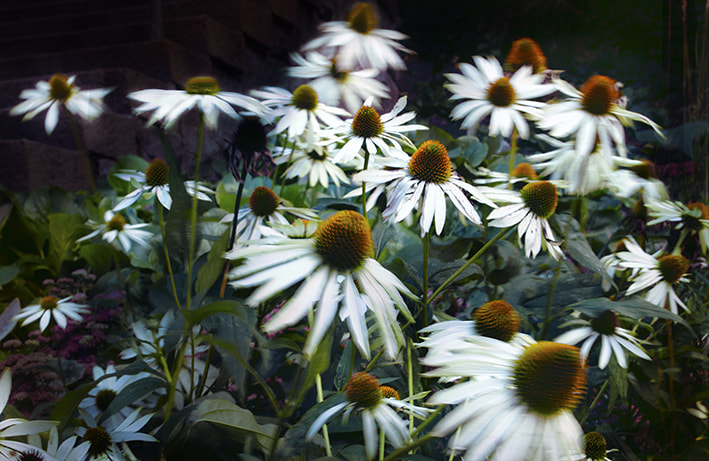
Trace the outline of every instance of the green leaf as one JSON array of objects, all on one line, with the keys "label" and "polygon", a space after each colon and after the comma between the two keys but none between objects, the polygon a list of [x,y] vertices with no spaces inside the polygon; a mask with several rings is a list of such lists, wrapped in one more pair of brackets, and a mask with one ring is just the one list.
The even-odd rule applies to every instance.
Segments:
[{"label": "green leaf", "polygon": [[184,317],[194,325],[199,323],[208,317],[220,313],[224,313],[236,316],[245,320],[248,318],[243,305],[239,300],[224,300],[208,304],[192,311],[183,311]]},{"label": "green leaf", "polygon": [[334,382],[335,387],[338,391],[344,389],[354,369],[353,366],[353,360],[354,356],[353,351],[353,341],[348,341],[336,367]]},{"label": "green leaf", "polygon": [[48,216],[49,224],[49,251],[47,257],[47,265],[54,270],[57,274],[62,263],[68,256],[77,239],[83,235],[84,231],[84,219],[78,215],[72,215],[61,213],[53,213]]},{"label": "green leaf", "polygon": [[660,318],[667,319],[681,324],[692,331],[691,326],[684,319],[668,310],[655,305],[637,296],[614,301],[603,297],[583,300],[567,306],[569,309],[573,309],[588,315],[592,317],[596,317],[606,310],[610,310],[628,317],[637,319],[648,318]]},{"label": "green leaf", "polygon": [[[170,255],[176,258],[181,258],[186,263],[189,250],[189,237],[191,232],[190,225],[189,211],[192,204],[192,199],[187,193],[184,184],[184,180],[180,172],[180,163],[163,130],[157,127],[162,146],[169,168],[168,182],[170,187],[170,194],[173,200],[169,214],[166,223],[166,233],[168,237],[166,242]],[[195,241],[199,243],[199,235]]]},{"label": "green leaf", "polygon": [[148,395],[157,389],[166,387],[166,382],[162,379],[154,377],[147,377],[147,378],[132,382],[122,389],[115,397],[103,413],[98,421],[99,424],[125,407],[134,404]]},{"label": "green leaf", "polygon": [[49,420],[60,421],[59,430],[69,423],[74,414],[75,411],[79,404],[98,383],[97,381],[84,384],[73,390],[66,393],[53,409],[50,415]]},{"label": "green leaf", "polygon": [[487,281],[495,285],[501,285],[507,282],[513,277],[517,276],[520,272],[522,263],[521,253],[516,245],[506,240],[499,240],[481,257],[481,265],[485,272]]},{"label": "green leaf", "polygon": [[20,270],[19,266],[16,264],[12,264],[12,265],[0,267],[0,287],[5,284],[9,283],[11,281],[16,277]]},{"label": "green leaf", "polygon": [[148,166],[148,162],[144,159],[135,155],[127,155],[123,156],[119,156],[116,162],[112,166],[107,177],[107,180],[111,186],[115,189],[118,195],[122,196],[127,194],[133,190],[129,181],[125,181],[115,176],[116,173],[120,170],[129,170],[132,172],[144,172]]},{"label": "green leaf", "polygon": [[[462,267],[467,261],[461,260],[450,262],[444,262],[434,258],[429,258],[429,287],[436,287],[441,285],[452,275]],[[476,278],[480,278],[483,274],[482,268],[475,264],[471,264],[450,283],[459,285]]]},{"label": "green leaf", "polygon": [[288,446],[295,448],[300,448],[304,447],[306,434],[313,422],[324,412],[333,407],[346,401],[346,397],[344,393],[338,393],[317,404],[312,407],[300,418],[298,422],[289,429],[284,436]]},{"label": "green leaf", "polygon": [[108,271],[113,263],[113,254],[116,250],[109,245],[98,243],[83,243],[79,250],[79,254],[92,268],[96,272],[100,274]]},{"label": "green leaf", "polygon": [[609,396],[608,411],[610,412],[613,408],[617,399],[624,401],[627,399],[628,380],[627,379],[627,369],[622,367],[618,364],[614,354],[611,354],[611,359],[608,365],[609,377],[608,375],[609,383]]},{"label": "green leaf", "polygon": [[309,358],[309,365],[307,375],[304,384],[300,390],[300,394],[296,401],[300,402],[307,392],[312,386],[315,380],[317,374],[320,374],[324,372],[329,368],[331,351],[333,340],[333,335],[329,331],[323,337],[314,353]]},{"label": "green leaf", "polygon": [[0,316],[0,340],[2,339],[13,330],[16,324],[16,322],[13,317],[18,314],[20,310],[20,303],[18,298],[14,298],[10,303],[4,310]]},{"label": "green leaf", "polygon": [[617,288],[612,278],[608,274],[599,258],[596,255],[589,244],[584,234],[579,232],[570,232],[566,239],[566,249],[574,260],[591,271],[598,274],[605,280]]},{"label": "green leaf", "polygon": [[240,407],[228,400],[220,398],[208,398],[199,403],[193,414],[194,424],[201,422],[214,424],[227,431],[231,435],[241,442],[245,442],[247,438],[255,436],[261,450],[265,453],[269,452],[277,435],[278,427],[274,424],[259,424],[252,413],[248,410]]},{"label": "green leaf", "polygon": [[4,228],[5,224],[9,218],[11,212],[13,208],[13,204],[9,203],[0,206],[0,232]]},{"label": "green leaf", "polygon": [[463,136],[458,138],[457,139],[457,147],[449,151],[449,155],[451,159],[462,158],[468,165],[472,169],[478,167],[483,161],[487,155],[489,146],[480,142],[476,136]]},{"label": "green leaf", "polygon": [[223,275],[225,262],[223,255],[227,249],[230,233],[225,232],[213,245],[207,256],[207,262],[199,269],[195,286],[196,293],[205,292]]}]

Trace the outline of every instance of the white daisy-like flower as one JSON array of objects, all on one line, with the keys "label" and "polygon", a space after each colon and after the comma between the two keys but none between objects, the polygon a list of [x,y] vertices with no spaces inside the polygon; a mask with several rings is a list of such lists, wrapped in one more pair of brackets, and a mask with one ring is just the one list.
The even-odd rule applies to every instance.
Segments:
[{"label": "white daisy-like flower", "polygon": [[333,58],[328,58],[317,52],[313,51],[306,53],[304,57],[295,53],[291,54],[291,58],[297,65],[287,69],[289,76],[309,80],[308,84],[313,88],[324,103],[331,106],[343,105],[349,112],[354,113],[359,109],[367,98],[372,97],[372,104],[378,107],[381,99],[388,98],[389,90],[386,85],[376,79],[380,72],[375,69],[364,69],[354,71],[342,68],[342,64]]},{"label": "white daisy-like flower", "polygon": [[[140,379],[147,377],[149,375],[142,373],[133,375],[111,376],[116,374],[116,370],[114,364],[108,364],[105,369],[97,365],[94,366],[92,372],[93,380],[98,383],[89,391],[88,396],[79,403],[79,407],[95,418],[109,407],[111,403],[120,392],[128,385]],[[125,407],[112,417],[128,417],[132,411],[129,407]]]},{"label": "white daisy-like flower", "polygon": [[373,68],[379,70],[390,68],[403,71],[407,67],[398,52],[413,53],[398,42],[409,37],[397,31],[377,28],[378,20],[375,12],[370,3],[356,3],[350,13],[347,21],[334,21],[325,23],[320,26],[321,35],[307,43],[303,46],[303,50],[311,50],[323,48],[334,48],[338,59],[346,69],[363,68]]},{"label": "white daisy-like flower", "polygon": [[615,355],[618,364],[623,368],[627,368],[627,361],[624,349],[637,356],[646,360],[650,360],[650,358],[640,345],[639,341],[627,330],[621,327],[617,315],[611,310],[606,310],[590,320],[579,318],[575,318],[564,324],[560,328],[572,326],[577,327],[558,336],[554,341],[563,344],[575,345],[582,341],[580,352],[582,360],[586,361],[593,346],[600,339],[601,347],[598,364],[600,369],[604,369],[609,363],[611,354]]},{"label": "white daisy-like flower", "polygon": [[[469,194],[474,200],[494,208],[496,205],[477,188],[465,182],[453,169],[445,147],[438,141],[430,140],[423,143],[411,157],[403,152],[391,149],[388,158],[378,159],[376,163],[384,168],[369,169],[355,174],[352,179],[355,184],[366,184],[365,189],[372,192],[367,199],[366,205],[368,209],[372,207],[383,192],[387,192],[387,206],[382,214],[384,219],[394,222],[399,222],[410,216],[414,208],[418,208],[421,216],[419,222],[422,236],[428,233],[435,220],[435,233],[441,234],[446,220],[446,196],[454,204],[459,213],[473,223],[479,225],[483,223],[475,207],[468,197]],[[353,191],[346,196],[361,194],[361,188]]]},{"label": "white daisy-like flower", "polygon": [[453,120],[463,119],[461,127],[473,131],[480,121],[490,115],[489,135],[493,136],[499,134],[508,138],[515,127],[521,138],[526,139],[529,135],[529,127],[525,116],[537,119],[542,116],[541,108],[547,104],[532,99],[551,94],[555,89],[553,85],[543,84],[544,74],[533,74],[531,66],[523,66],[510,77],[505,76],[502,67],[495,57],[485,58],[476,55],[473,59],[476,66],[462,62],[458,66],[462,74],[449,73],[445,75],[452,83],[444,85],[453,95],[450,100],[466,100],[455,106],[450,115]]},{"label": "white daisy-like flower", "polygon": [[85,461],[90,446],[89,442],[84,442],[77,445],[79,437],[75,435],[68,438],[59,445],[59,433],[54,425],[50,430],[46,450],[41,450],[41,439],[35,442],[37,446],[31,450],[23,450],[22,455],[33,454],[36,458],[27,457],[27,458],[17,457],[18,461],[26,459],[30,460],[34,459],[44,461]]},{"label": "white daisy-like flower", "polygon": [[[475,184],[488,185],[498,188],[509,189],[513,186],[520,183],[528,183],[538,180],[538,175],[530,163],[524,162],[515,166],[511,173],[499,171],[490,170],[484,167],[480,167],[474,172],[478,176],[474,181]],[[558,186],[560,182],[554,183]]]},{"label": "white daisy-like flower", "polygon": [[612,172],[607,179],[608,188],[617,198],[629,198],[637,194],[641,194],[644,202],[649,202],[665,200],[669,200],[669,195],[665,184],[656,177],[654,164],[646,160],[640,160],[639,164],[632,160],[625,160],[633,164],[622,163],[623,168],[619,168]]},{"label": "white daisy-like flower", "polygon": [[[334,162],[331,153],[335,148],[335,144],[321,145],[316,139],[314,143],[296,142],[295,147],[278,147],[274,149],[274,160],[276,164],[290,164],[284,173],[287,179],[307,177],[308,187],[313,187],[319,183],[327,190],[331,181],[337,188],[342,184],[349,184],[350,180],[343,170]],[[363,159],[357,155],[349,164],[342,165],[362,169]]]},{"label": "white daisy-like flower", "polygon": [[[606,255],[601,258],[600,261],[608,277],[602,279],[602,290],[609,290],[611,286],[611,282],[618,274],[629,270],[620,264],[620,260],[616,254],[621,251],[625,251],[625,245],[626,237],[616,244],[614,252]],[[631,279],[636,275],[639,269],[635,268],[628,272]]]},{"label": "white daisy-like flower", "polygon": [[76,76],[66,76],[59,74],[55,74],[48,81],[41,81],[37,83],[35,88],[23,90],[19,98],[26,100],[10,109],[10,115],[19,115],[24,114],[23,121],[30,120],[43,111],[47,110],[45,121],[45,130],[47,134],[52,134],[57,125],[60,107],[66,108],[71,114],[76,115],[86,120],[90,121],[102,114],[104,109],[103,98],[113,90],[105,88],[90,90],[82,90],[74,84]]},{"label": "white daisy-like flower", "polygon": [[[169,167],[164,159],[156,158],[148,166],[144,172],[120,170],[114,175],[122,180],[130,182],[137,187],[125,196],[113,209],[114,212],[127,208],[137,202],[141,197],[149,201],[153,196],[157,196],[159,202],[168,210],[171,209],[172,199],[168,182],[169,172]],[[198,199],[205,201],[211,200],[207,193],[215,193],[208,188],[200,184],[195,187],[195,181],[189,180],[184,183],[187,194],[192,196],[197,195]]]},{"label": "white daisy-like flower", "polygon": [[338,403],[323,412],[314,420],[306,434],[306,440],[311,440],[324,424],[338,414],[342,412],[344,422],[353,412],[361,416],[366,457],[371,460],[375,457],[379,440],[379,427],[391,445],[397,448],[404,446],[410,439],[408,422],[399,415],[396,410],[404,410],[408,414],[424,417],[430,410],[399,400],[398,393],[393,389],[387,386],[380,386],[379,382],[375,376],[365,372],[358,372],[351,377],[345,389],[346,401]]},{"label": "white daisy-like flower", "polygon": [[556,460],[582,452],[581,440],[583,431],[571,412],[586,391],[586,373],[577,347],[546,341],[537,342],[526,334],[517,341],[509,343],[484,336],[472,336],[453,353],[438,357],[422,359],[422,363],[437,368],[425,374],[438,377],[457,376],[473,378],[434,393],[427,403],[455,405],[453,409],[431,430],[431,435],[441,437],[460,429],[450,437],[449,447],[456,451],[465,451],[464,458],[469,461],[497,460],[501,461],[512,460],[543,461]]},{"label": "white daisy-like flower", "polygon": [[[256,186],[250,196],[248,206],[239,209],[239,220],[236,230],[236,236],[237,240],[250,241],[258,240],[261,236],[263,224],[290,224],[285,213],[301,219],[310,220],[316,219],[316,213],[310,209],[294,207],[288,202],[276,195],[270,188],[263,186]],[[234,214],[230,212],[221,221],[222,223],[233,222]]]},{"label": "white daisy-like flower", "polygon": [[552,151],[527,156],[527,160],[540,169],[543,176],[549,176],[551,180],[563,180],[568,184],[566,191],[573,194],[586,195],[594,191],[613,186],[611,179],[618,166],[635,166],[643,164],[638,160],[633,160],[618,156],[607,146],[597,143],[593,151],[584,155],[578,152],[574,141],[560,141],[548,135],[541,134],[536,136],[553,147]]},{"label": "white daisy-like flower", "polygon": [[380,116],[377,110],[371,106],[373,98],[369,97],[351,120],[331,130],[323,130],[323,137],[327,139],[326,143],[344,142],[345,143],[333,159],[338,163],[346,163],[352,161],[363,149],[371,155],[375,155],[379,152],[384,156],[388,156],[392,149],[401,149],[402,144],[414,149],[414,143],[403,133],[421,130],[428,130],[427,126],[415,124],[406,124],[417,116],[414,112],[409,112],[399,115],[404,109],[407,103],[407,97],[405,96],[398,100],[390,112]]},{"label": "white daisy-like flower", "polygon": [[130,360],[137,357],[144,361],[152,368],[159,368],[158,360],[161,354],[169,328],[174,320],[175,316],[174,312],[170,310],[163,315],[156,331],[149,328],[143,320],[138,320],[131,325],[131,329],[136,340],[132,346],[123,350],[120,354],[121,360]]},{"label": "white daisy-like flower", "polygon": [[678,314],[678,306],[689,312],[688,307],[674,291],[673,285],[688,282],[688,278],[683,277],[689,268],[689,260],[681,255],[663,254],[662,249],[651,255],[645,252],[632,237],[628,236],[624,242],[625,250],[615,253],[618,260],[617,265],[622,268],[631,269],[636,271],[630,279],[633,282],[625,293],[629,296],[649,288],[645,296],[646,300],[662,308],[669,309],[673,314]]},{"label": "white daisy-like flower", "polygon": [[136,409],[119,423],[110,418],[101,425],[97,424],[96,420],[88,413],[79,408],[79,412],[87,426],[76,428],[75,433],[82,437],[83,442],[89,442],[88,454],[88,460],[97,459],[109,459],[113,461],[123,461],[127,443],[132,441],[153,442],[158,441],[154,436],[139,432],[148,422],[152,418],[152,414],[140,416],[140,409]]},{"label": "white daisy-like flower", "polygon": [[301,239],[313,237],[317,231],[319,225],[319,221],[311,220],[306,221],[301,219],[287,225],[274,223],[269,226],[261,226],[262,241],[261,243],[281,241],[288,238],[295,239]]},{"label": "white daisy-like flower", "polygon": [[[32,450],[34,446],[15,440],[19,437],[45,432],[56,426],[58,422],[50,421],[28,421],[18,418],[5,418],[0,421],[0,458],[7,461],[16,460],[15,453],[27,450]],[[12,384],[11,369],[7,366],[3,371],[0,377],[0,416],[4,411],[10,397]]]},{"label": "white daisy-like flower", "polygon": [[[515,341],[518,336],[521,323],[520,316],[510,304],[501,300],[496,300],[485,303],[473,311],[472,320],[467,321],[461,320],[451,320],[438,322],[421,329],[419,333],[427,336],[416,346],[427,349],[426,356],[429,360],[435,357],[445,356],[455,352],[461,344],[464,345],[467,338],[478,335],[490,337],[506,342]],[[446,377],[456,379],[461,377]]]},{"label": "white daisy-like flower", "polygon": [[485,190],[486,195],[494,200],[511,204],[492,210],[488,216],[489,226],[501,228],[505,228],[517,225],[518,242],[521,247],[524,239],[524,249],[527,257],[535,258],[542,249],[546,249],[553,258],[558,260],[564,256],[560,248],[561,242],[556,241],[548,220],[553,215],[558,203],[558,194],[556,186],[548,181],[537,181],[525,185],[520,191],[489,188]]},{"label": "white daisy-like flower", "polygon": [[67,325],[67,318],[71,319],[78,322],[82,321],[82,314],[89,314],[89,306],[70,302],[71,296],[62,299],[58,299],[53,296],[45,296],[38,304],[34,304],[24,307],[14,318],[15,321],[23,320],[22,327],[39,319],[40,331],[44,331],[49,324],[51,317],[64,330]]},{"label": "white daisy-like flower", "polygon": [[547,105],[543,118],[538,123],[539,127],[549,131],[552,136],[559,138],[575,135],[577,152],[581,155],[588,155],[594,148],[596,142],[609,149],[615,148],[620,156],[626,156],[624,125],[631,125],[633,120],[642,122],[650,126],[662,137],[660,127],[646,116],[625,109],[627,101],[620,93],[621,84],[614,79],[601,75],[594,75],[578,90],[568,83],[558,78],[553,81],[555,87],[569,99],[558,103]]},{"label": "white daisy-like flower", "polygon": [[607,443],[604,437],[599,432],[592,431],[584,434],[584,450],[580,453],[574,456],[562,458],[562,461],[613,461],[606,455],[619,450],[615,449],[607,450]]},{"label": "white daisy-like flower", "polygon": [[285,238],[265,244],[255,244],[235,249],[226,254],[225,258],[245,261],[230,272],[233,287],[258,287],[247,300],[248,305],[255,305],[300,282],[298,290],[262,328],[269,333],[279,331],[298,322],[314,309],[314,318],[304,349],[306,356],[312,355],[337,314],[346,323],[355,344],[364,357],[370,357],[370,347],[366,316],[368,310],[375,316],[377,329],[382,338],[386,356],[394,358],[403,342],[403,335],[397,316],[400,311],[410,321],[412,317],[401,294],[414,297],[398,278],[373,259],[373,243],[369,224],[363,216],[351,210],[344,210],[333,215],[321,223],[313,238],[297,239]]},{"label": "white daisy-like flower", "polygon": [[232,106],[237,106],[248,112],[263,115],[267,113],[267,108],[254,98],[239,93],[222,91],[216,79],[209,77],[193,77],[188,81],[184,90],[172,90],[152,89],[136,91],[128,94],[128,98],[143,103],[134,109],[135,114],[141,114],[147,112],[153,112],[146,125],[151,125],[160,120],[165,129],[170,129],[182,114],[196,107],[203,113],[206,127],[216,129],[220,112],[234,119],[241,117]]},{"label": "white daisy-like flower", "polygon": [[681,229],[683,235],[682,239],[689,233],[694,233],[698,234],[703,254],[706,253],[709,246],[709,210],[706,205],[700,202],[694,202],[686,205],[680,202],[666,201],[651,201],[645,203],[649,217],[654,218],[646,224],[653,225],[664,222],[669,222],[674,223],[675,229]]},{"label": "white daisy-like flower", "polygon": [[311,86],[304,84],[296,88],[293,92],[277,87],[267,87],[262,90],[253,90],[249,92],[254,96],[261,99],[263,104],[271,109],[271,116],[278,121],[271,134],[277,134],[287,131],[287,135],[290,140],[305,136],[307,140],[320,130],[321,126],[332,127],[342,124],[342,118],[352,115],[344,109],[327,105],[319,101],[318,94]]},{"label": "white daisy-like flower", "polygon": [[[178,388],[179,392],[175,393],[175,407],[179,409],[183,408],[186,396],[192,400],[202,395],[195,395],[197,385],[205,374],[203,393],[207,392],[218,376],[219,372],[217,368],[211,365],[207,366],[206,362],[198,358],[209,350],[209,346],[201,342],[200,325],[194,325],[191,332],[193,341],[184,333],[178,340],[176,346],[179,350],[179,344],[188,341],[184,354],[183,366],[178,376]],[[163,358],[167,356],[168,352],[165,348],[166,340],[175,317],[174,311],[170,310],[162,316],[157,330],[150,328],[141,320],[134,322],[131,326],[135,340],[132,346],[123,350],[120,354],[121,359],[128,360],[138,357],[149,366],[161,374],[165,372]]]},{"label": "white daisy-like flower", "polygon": [[94,231],[78,239],[77,242],[80,242],[91,239],[99,235],[107,242],[123,249],[124,252],[129,253],[133,243],[137,244],[141,246],[148,247],[153,234],[143,229],[149,225],[145,223],[139,224],[128,224],[125,219],[121,214],[116,214],[111,210],[104,212],[104,223],[97,223],[89,219],[87,224],[91,227],[95,227]]}]

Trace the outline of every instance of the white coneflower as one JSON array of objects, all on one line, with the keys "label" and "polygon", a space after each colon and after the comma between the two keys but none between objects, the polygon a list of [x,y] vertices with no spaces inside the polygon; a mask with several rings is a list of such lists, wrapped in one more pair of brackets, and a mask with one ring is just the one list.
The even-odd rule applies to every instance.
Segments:
[{"label": "white coneflower", "polygon": [[78,239],[77,242],[81,242],[92,238],[101,235],[103,240],[120,248],[127,253],[131,252],[132,244],[135,243],[141,246],[148,247],[153,234],[142,229],[149,225],[145,223],[137,224],[128,224],[125,218],[121,215],[109,210],[104,213],[104,223],[97,223],[90,220],[87,224],[96,230]]},{"label": "white coneflower", "polygon": [[571,411],[582,398],[586,389],[586,374],[578,349],[572,346],[546,341],[537,342],[524,334],[525,341],[506,342],[483,336],[471,336],[456,350],[442,359],[429,362],[425,357],[421,362],[436,368],[425,374],[438,377],[457,376],[473,378],[434,393],[428,404],[454,404],[453,410],[437,423],[430,434],[441,437],[458,430],[455,436],[450,437],[449,447],[456,451],[465,451],[464,459],[472,461],[495,460],[499,461],[514,460],[540,461],[557,460],[582,452],[582,430]]},{"label": "white coneflower", "polygon": [[413,413],[418,416],[425,416],[429,409],[422,408],[399,400],[397,392],[392,388],[380,385],[376,377],[366,372],[359,372],[352,376],[345,389],[346,401],[337,404],[322,413],[314,420],[306,434],[306,439],[311,440],[325,423],[339,413],[343,413],[343,419],[348,417],[353,412],[361,415],[365,449],[367,459],[373,459],[376,454],[379,438],[377,428],[379,427],[391,444],[398,448],[404,446],[410,439],[408,427],[408,422],[399,415],[396,410],[405,409],[407,413]]},{"label": "white coneflower", "polygon": [[262,115],[267,112],[267,108],[254,98],[233,92],[222,91],[216,79],[204,76],[189,78],[184,90],[173,90],[151,89],[137,91],[128,94],[128,98],[143,103],[133,110],[138,114],[153,112],[147,124],[152,125],[160,120],[166,129],[171,128],[182,114],[194,108],[198,108],[204,115],[206,126],[213,129],[217,127],[218,119],[220,112],[234,119],[239,119],[239,115],[233,106],[241,108],[248,112]]},{"label": "white coneflower", "polygon": [[55,74],[47,81],[41,81],[36,84],[36,88],[23,90],[19,97],[26,100],[10,109],[10,115],[19,115],[24,114],[23,121],[30,120],[43,111],[47,110],[45,121],[45,130],[47,134],[52,134],[58,122],[59,110],[61,106],[73,114],[90,121],[102,114],[104,109],[103,98],[113,90],[105,88],[90,90],[82,90],[74,84],[76,79],[75,75],[67,77],[61,74]]},{"label": "white coneflower", "polygon": [[378,19],[370,3],[358,3],[353,6],[347,21],[332,21],[321,25],[321,35],[302,46],[304,50],[310,50],[322,48],[334,49],[336,55],[346,69],[365,68],[371,68],[382,70],[389,68],[400,70],[406,69],[405,63],[398,52],[413,53],[398,42],[409,37],[397,31],[377,28]]},{"label": "white coneflower", "polygon": [[288,74],[292,77],[308,80],[308,85],[312,87],[325,104],[336,106],[342,104],[351,113],[355,113],[367,98],[372,97],[372,104],[378,108],[380,100],[388,97],[389,91],[386,85],[375,79],[379,74],[378,70],[372,68],[359,70],[354,70],[343,68],[342,63],[333,58],[328,58],[317,52],[311,51],[302,56],[296,53],[291,54],[291,58],[297,65],[287,69]]},{"label": "white coneflower", "polygon": [[445,74],[452,83],[443,85],[453,93],[452,100],[466,100],[455,106],[450,115],[453,120],[463,119],[461,127],[472,131],[485,117],[490,116],[489,135],[493,136],[499,134],[508,138],[515,127],[521,138],[526,139],[529,135],[529,127],[525,116],[537,119],[542,115],[541,109],[546,103],[534,99],[551,93],[556,90],[552,85],[543,84],[544,76],[540,74],[532,74],[532,66],[523,66],[510,77],[504,75],[502,67],[496,58],[473,57],[476,66],[461,62],[458,67],[463,74]]},{"label": "white coneflower", "polygon": [[610,310],[606,310],[593,318],[587,319],[576,318],[565,323],[560,327],[574,326],[575,328],[560,335],[553,341],[566,344],[573,345],[583,341],[579,352],[583,360],[587,359],[591,349],[596,342],[600,340],[601,346],[598,365],[602,369],[608,365],[611,355],[615,355],[618,364],[623,368],[627,368],[627,360],[623,348],[638,357],[649,360],[650,358],[640,345],[637,339],[627,330],[621,327],[616,314]]},{"label": "white coneflower", "polygon": [[412,317],[401,294],[414,297],[398,278],[373,259],[373,243],[368,222],[363,216],[353,211],[346,210],[338,212],[322,222],[313,238],[285,238],[238,248],[226,254],[225,258],[245,261],[229,273],[234,288],[257,287],[247,300],[248,304],[255,305],[296,284],[300,285],[296,292],[263,327],[266,332],[276,332],[296,323],[313,311],[314,317],[304,350],[306,355],[312,354],[338,313],[346,323],[355,345],[365,357],[370,357],[370,346],[366,318],[368,312],[373,313],[387,357],[395,357],[403,341],[403,334],[397,316],[400,311],[410,321]]},{"label": "white coneflower", "polygon": [[634,272],[630,279],[633,283],[628,287],[627,296],[649,289],[645,295],[646,300],[660,307],[669,309],[673,314],[678,314],[678,306],[688,311],[688,307],[674,291],[673,285],[683,282],[689,282],[684,276],[689,268],[689,260],[681,255],[663,254],[662,249],[651,255],[645,252],[632,237],[628,237],[624,242],[625,251],[616,253],[618,267],[634,270]]},{"label": "white coneflower", "polygon": [[[288,202],[278,196],[270,188],[263,186],[256,186],[249,197],[248,205],[239,210],[239,221],[236,228],[236,236],[239,240],[246,241],[258,240],[261,236],[261,229],[264,224],[288,224],[285,214],[291,215],[297,218],[312,220],[316,218],[316,213],[310,209],[294,207]],[[234,213],[225,216],[221,222],[233,222]]]},{"label": "white coneflower", "polygon": [[[169,171],[169,167],[164,159],[158,158],[151,161],[144,172],[120,170],[115,174],[115,176],[136,186],[136,188],[125,196],[113,209],[113,211],[119,211],[129,207],[135,203],[141,198],[150,200],[153,196],[157,196],[158,200],[165,208],[169,210],[172,204],[172,198],[170,194],[170,187],[168,183]],[[206,193],[215,193],[208,188],[199,184],[195,188],[195,182],[189,180],[184,183],[187,193],[193,196],[196,194],[198,199],[205,201],[210,201],[210,197]]]},{"label": "white coneflower", "polygon": [[250,94],[261,99],[263,104],[271,109],[271,116],[278,121],[271,134],[278,134],[286,131],[289,139],[293,140],[297,137],[311,137],[323,127],[333,127],[342,124],[342,118],[352,115],[346,110],[324,104],[319,100],[317,92],[311,86],[304,84],[295,89],[292,93],[282,88],[274,87],[267,87],[261,90],[252,90]]},{"label": "white coneflower", "polygon": [[612,78],[601,75],[595,75],[587,80],[579,91],[568,83],[558,78],[554,80],[554,86],[568,98],[564,101],[546,106],[543,117],[538,123],[541,129],[549,130],[551,135],[558,138],[575,135],[577,152],[581,155],[588,155],[593,149],[597,139],[604,148],[615,148],[620,156],[626,156],[625,137],[623,125],[631,125],[633,120],[642,122],[648,125],[661,135],[660,127],[646,116],[625,109],[627,101],[620,93],[621,84]]},{"label": "white coneflower", "polygon": [[527,257],[535,258],[544,247],[554,259],[558,260],[564,256],[560,248],[560,242],[556,241],[548,220],[555,212],[558,202],[558,194],[556,186],[548,181],[536,181],[525,185],[519,192],[514,190],[487,189],[486,194],[494,200],[511,204],[492,210],[488,217],[490,226],[503,228],[517,226],[519,244],[523,246]]},{"label": "white coneflower", "polygon": [[335,162],[346,163],[350,161],[364,149],[371,155],[379,153],[386,157],[392,149],[401,149],[402,144],[411,148],[415,148],[414,143],[403,133],[429,129],[425,126],[416,124],[407,124],[416,117],[414,112],[401,113],[407,105],[407,99],[405,95],[398,100],[391,111],[380,116],[379,112],[372,106],[372,98],[368,98],[352,119],[348,120],[344,124],[330,130],[324,130],[324,136],[328,143],[345,142],[343,146],[334,158]]},{"label": "white coneflower", "polygon": [[[411,157],[399,150],[391,150],[388,158],[379,159],[376,163],[384,168],[369,169],[355,174],[352,179],[357,184],[365,183],[367,191],[374,191],[367,199],[367,208],[371,208],[382,193],[387,191],[387,206],[382,216],[392,222],[400,222],[410,215],[415,208],[420,212],[420,227],[422,236],[429,232],[435,220],[435,232],[441,234],[446,219],[447,197],[454,205],[461,215],[473,223],[478,225],[482,223],[479,215],[468,194],[476,201],[492,207],[497,206],[477,188],[465,182],[453,169],[445,146],[438,141],[430,140],[423,143]],[[358,195],[362,190],[357,190],[347,195]]]},{"label": "white coneflower", "polygon": [[709,210],[706,205],[700,202],[694,202],[686,205],[680,202],[666,201],[650,201],[645,204],[649,217],[654,218],[648,222],[648,226],[664,222],[670,222],[674,224],[675,229],[681,229],[683,235],[690,233],[695,233],[699,236],[702,252],[706,253],[709,246]]},{"label": "white coneflower", "polygon": [[49,324],[51,317],[64,330],[67,325],[67,320],[71,319],[78,322],[82,321],[82,314],[89,314],[89,306],[70,302],[71,296],[59,299],[53,296],[46,296],[37,304],[33,304],[25,307],[13,318],[16,320],[23,320],[22,327],[39,319],[40,331],[44,331]]}]

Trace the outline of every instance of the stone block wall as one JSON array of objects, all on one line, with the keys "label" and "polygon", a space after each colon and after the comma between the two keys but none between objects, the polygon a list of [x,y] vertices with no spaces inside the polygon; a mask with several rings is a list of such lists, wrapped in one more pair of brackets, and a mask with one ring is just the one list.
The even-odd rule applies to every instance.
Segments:
[{"label": "stone block wall", "polygon": [[[189,78],[200,74],[216,77],[224,90],[244,92],[260,86],[285,84],[283,68],[289,64],[287,55],[317,33],[317,26],[324,21],[344,18],[353,0],[121,0],[37,0],[0,4],[0,166],[0,186],[16,192],[53,185],[73,190],[87,189],[88,185],[67,120],[60,116],[59,124],[51,137],[44,132],[44,113],[25,123],[20,116],[9,116],[9,109],[20,102],[19,93],[56,73],[77,75],[76,85],[84,89],[110,87],[114,90],[105,98],[106,112],[90,124],[82,123],[81,129],[97,177],[104,176],[119,155],[139,155],[149,159],[162,155],[159,138],[154,128],[145,128],[144,121],[131,114],[131,102],[125,97],[129,92],[148,88],[181,89]],[[196,144],[194,118],[186,117],[169,136],[174,148],[188,162]],[[205,153],[207,159],[219,156],[235,123],[227,118],[217,132],[208,132]]]}]

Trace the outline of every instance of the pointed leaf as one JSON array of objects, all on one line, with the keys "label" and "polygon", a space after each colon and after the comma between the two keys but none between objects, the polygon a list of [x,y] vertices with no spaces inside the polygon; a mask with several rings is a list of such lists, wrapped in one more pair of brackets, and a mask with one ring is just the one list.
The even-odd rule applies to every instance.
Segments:
[{"label": "pointed leaf", "polygon": [[139,401],[155,390],[166,386],[166,382],[162,379],[154,377],[150,377],[130,383],[119,392],[102,414],[98,422],[100,424],[108,418],[122,409]]}]

